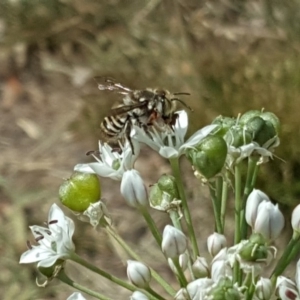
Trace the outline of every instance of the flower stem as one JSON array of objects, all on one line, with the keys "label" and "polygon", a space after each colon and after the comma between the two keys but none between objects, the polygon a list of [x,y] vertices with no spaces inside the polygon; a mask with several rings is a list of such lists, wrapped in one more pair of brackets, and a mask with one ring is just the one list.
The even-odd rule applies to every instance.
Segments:
[{"label": "flower stem", "polygon": [[157,243],[160,248],[161,246],[162,240],[162,236],[158,229],[156,225],[147,208],[141,206],[137,209],[139,209],[146,221],[151,232]]},{"label": "flower stem", "polygon": [[172,260],[177,271],[177,276],[181,285],[181,287],[186,287],[188,283],[185,277],[184,272],[183,272],[181,267],[179,263],[179,259],[177,258],[176,258],[172,259]]},{"label": "flower stem", "polygon": [[237,244],[241,241],[241,211],[242,207],[241,188],[242,190],[241,184],[242,186],[241,177],[241,167],[240,165],[236,165],[235,168],[235,230],[234,243]]},{"label": "flower stem", "polygon": [[57,278],[66,284],[77,289],[78,290],[87,294],[95,298],[102,300],[111,300],[111,298],[109,298],[101,294],[91,290],[75,282],[69,278],[63,270],[62,270],[57,274],[56,278]]},{"label": "flower stem", "polygon": [[[107,226],[105,227],[109,235],[113,237],[131,257],[138,261],[142,262],[142,260],[139,255],[137,255],[134,251],[119,235],[112,226]],[[173,297],[174,296],[176,292],[156,271],[151,268],[150,267],[152,277],[162,286],[167,293]]]},{"label": "flower stem", "polygon": [[180,218],[178,212],[176,211],[170,211],[169,214],[170,218],[172,221],[173,226],[178,229],[182,231],[182,227],[180,222]]},{"label": "flower stem", "polygon": [[221,207],[221,217],[220,215],[222,227],[224,233],[225,225],[225,217],[227,204],[228,194],[228,187],[227,176],[225,179],[223,178],[222,190]]},{"label": "flower stem", "polygon": [[173,173],[173,174],[175,178],[182,203],[184,216],[185,218],[189,234],[192,245],[193,255],[193,259],[194,259],[198,256],[200,256],[199,253],[197,242],[194,230],[192,223],[192,220],[188,205],[185,194],[183,183],[182,181],[178,158],[169,159]]},{"label": "flower stem", "polygon": [[154,296],[158,299],[161,300],[165,300],[165,298],[164,298],[158,294],[149,286],[146,288],[145,289],[146,291]]},{"label": "flower stem", "polygon": [[209,188],[212,201],[214,214],[215,217],[216,231],[217,232],[221,234],[223,234],[223,230],[221,222],[221,211],[220,207],[219,200],[217,197],[217,193],[218,193],[215,188],[215,184],[213,187],[210,183],[209,186]]},{"label": "flower stem", "polygon": [[[241,200],[242,202],[241,193],[242,188],[241,185],[242,185],[241,178],[241,165],[239,164],[235,166],[235,218],[235,228],[234,245],[238,244],[241,240],[241,213],[242,205]],[[238,261],[235,261],[234,266],[234,282],[240,282],[241,278],[241,273],[239,263]]]},{"label": "flower stem", "polygon": [[285,269],[296,255],[299,254],[300,248],[300,237],[298,234],[294,234],[293,238],[291,239],[289,243],[286,247],[273,272],[271,276],[271,280],[273,284],[277,282],[276,281],[277,277],[281,275]]},{"label": "flower stem", "polygon": [[246,239],[247,235],[247,225],[245,217],[246,213],[245,211],[247,198],[252,191],[255,185],[258,172],[259,168],[259,165],[257,165],[258,158],[250,156],[248,159],[248,165],[246,181],[243,194],[242,206],[241,219],[241,239]]},{"label": "flower stem", "polygon": [[[79,256],[75,253],[70,254],[70,260],[71,260],[83,266],[101,276],[104,277],[114,283],[128,290],[133,292],[139,289],[132,285],[119,278],[108,273],[85,260]],[[156,299],[156,297],[154,297],[150,294],[148,292],[142,291],[151,299]]]}]

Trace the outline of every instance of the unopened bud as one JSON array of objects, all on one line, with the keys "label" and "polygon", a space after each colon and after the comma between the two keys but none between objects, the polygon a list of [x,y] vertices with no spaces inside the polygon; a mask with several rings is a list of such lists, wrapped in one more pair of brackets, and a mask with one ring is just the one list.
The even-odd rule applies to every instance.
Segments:
[{"label": "unopened bud", "polygon": [[164,229],[163,233],[162,246],[162,250],[166,257],[171,258],[176,258],[178,257],[186,251],[187,245],[187,240],[185,235],[181,231],[170,225],[167,225]]},{"label": "unopened bud", "polygon": [[257,189],[253,189],[253,190],[250,194],[247,199],[246,206],[246,220],[249,226],[250,226],[253,228],[254,226],[258,211],[258,207],[264,200],[269,201],[270,201],[269,197],[264,193],[261,191]]},{"label": "unopened bud", "polygon": [[139,207],[144,206],[144,207],[148,205],[148,197],[146,188],[142,178],[141,177],[138,171],[137,171],[133,169],[124,172],[121,184],[121,188],[120,189],[123,196],[128,204],[133,207]]},{"label": "unopened bud", "polygon": [[278,204],[275,205],[268,201],[263,201],[259,206],[257,215],[253,229],[253,231],[257,233],[261,233],[265,238],[269,240],[273,240],[277,238],[280,234],[284,226],[285,221],[284,218],[283,214],[281,213],[279,209]]},{"label": "unopened bud", "polygon": [[146,295],[139,291],[136,291],[131,295],[130,300],[149,300],[149,299]]},{"label": "unopened bud", "polygon": [[[186,252],[180,255],[178,261],[179,259],[179,265],[183,272],[187,269],[189,257],[187,253]],[[175,274],[178,274],[178,272],[174,264],[172,259],[170,258],[168,258],[168,263],[170,267]]]},{"label": "unopened bud", "polygon": [[195,277],[196,278],[204,278],[209,276],[209,267],[207,261],[204,257],[197,257],[197,258],[193,264],[192,266],[192,270]]},{"label": "unopened bud", "polygon": [[227,241],[225,236],[216,232],[215,232],[209,236],[207,240],[207,244],[208,250],[212,257],[213,257],[219,253],[219,251],[227,246]]},{"label": "unopened bud", "polygon": [[259,281],[256,283],[255,288],[255,295],[261,300],[267,300],[271,299],[271,296],[273,291],[272,287],[272,283],[270,279],[261,277]]},{"label": "unopened bud", "polygon": [[127,263],[127,276],[131,283],[140,288],[145,288],[149,286],[149,283],[151,279],[151,273],[149,267],[148,267],[142,263],[137,261],[128,260]]}]

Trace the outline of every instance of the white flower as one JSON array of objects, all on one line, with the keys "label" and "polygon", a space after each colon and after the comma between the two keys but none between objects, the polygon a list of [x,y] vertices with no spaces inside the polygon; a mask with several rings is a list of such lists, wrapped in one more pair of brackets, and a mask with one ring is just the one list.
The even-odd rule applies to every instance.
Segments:
[{"label": "white flower", "polygon": [[195,133],[184,143],[184,138],[187,131],[188,125],[188,117],[186,112],[182,110],[177,112],[178,116],[176,123],[171,132],[163,131],[158,132],[155,128],[149,133],[151,137],[142,129],[138,127],[134,128],[135,132],[132,138],[146,144],[162,156],[168,159],[178,157],[182,155],[186,149],[192,148],[197,144],[217,127],[217,125],[209,125],[199,130]]},{"label": "white flower", "polygon": [[133,145],[135,154],[132,153],[132,149],[130,144],[127,140],[124,147],[121,146],[121,153],[115,150],[106,143],[102,144],[99,140],[99,158],[94,154],[92,154],[97,161],[97,162],[85,164],[77,164],[74,168],[75,171],[83,172],[88,173],[95,173],[100,176],[104,177],[108,177],[115,180],[121,180],[123,175],[125,171],[133,168],[134,163],[138,156],[140,151],[140,145],[136,141],[132,140]]},{"label": "white flower", "polygon": [[67,298],[67,300],[85,300],[87,299],[83,297],[81,293],[77,292],[74,293]]},{"label": "white flower", "polygon": [[55,264],[58,259],[67,259],[75,251],[75,247],[72,240],[73,233],[75,228],[72,220],[64,215],[63,211],[55,204],[53,204],[50,209],[48,217],[48,228],[37,226],[29,226],[34,236],[36,241],[40,245],[32,245],[31,248],[22,254],[20,259],[20,263],[31,263],[38,262],[38,267],[49,267]]}]

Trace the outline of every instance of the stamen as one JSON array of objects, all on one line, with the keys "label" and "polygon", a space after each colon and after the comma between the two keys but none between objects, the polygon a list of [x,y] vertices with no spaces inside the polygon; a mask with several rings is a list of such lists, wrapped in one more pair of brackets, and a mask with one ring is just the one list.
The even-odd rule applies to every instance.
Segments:
[{"label": "stamen", "polygon": [[54,224],[58,223],[58,220],[51,220],[51,222],[50,220],[48,224]]},{"label": "stamen", "polygon": [[31,250],[33,248],[29,240],[27,240],[26,244],[28,249]]},{"label": "stamen", "polygon": [[40,235],[42,236],[40,236],[36,238],[35,239],[36,242],[38,242],[43,239],[44,239],[44,236]]}]

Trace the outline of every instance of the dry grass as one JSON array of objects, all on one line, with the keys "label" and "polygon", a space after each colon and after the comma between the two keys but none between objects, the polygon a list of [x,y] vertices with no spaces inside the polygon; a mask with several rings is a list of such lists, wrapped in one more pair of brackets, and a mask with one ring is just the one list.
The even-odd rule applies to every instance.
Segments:
[{"label": "dry grass", "polygon": [[[56,283],[46,289],[38,289],[34,282],[36,275],[34,267],[18,266],[18,258],[25,248],[29,224],[41,224],[46,218],[50,204],[57,201],[57,189],[63,178],[69,177],[75,163],[87,161],[84,152],[97,147],[98,125],[114,98],[97,90],[96,85],[92,78],[96,75],[111,75],[134,89],[157,85],[175,91],[189,91],[193,95],[186,101],[196,110],[191,116],[191,123],[194,128],[205,125],[220,114],[235,116],[247,110],[264,108],[277,114],[282,122],[282,144],[278,154],[285,162],[277,159],[262,171],[260,185],[278,201],[291,204],[297,202],[300,193],[299,170],[300,165],[298,143],[300,120],[298,115],[300,87],[300,46],[297,14],[300,10],[296,1],[284,4],[267,1],[201,1],[175,1],[91,1],[69,0],[22,1],[2,0],[0,4],[0,107],[1,111],[0,126],[0,208],[0,246],[1,260],[0,291],[2,300],[19,299],[64,299],[71,293],[70,289]],[[103,179],[103,194],[114,217],[115,223],[122,235],[153,261],[159,256],[141,218],[131,209],[125,205],[119,195],[111,192],[118,189],[118,184]],[[102,233],[92,232],[85,224],[77,223],[75,239],[78,251],[87,258],[121,276],[125,276],[123,264],[124,257],[110,259],[118,251]],[[209,213],[211,209],[203,188],[199,190],[188,166],[184,165],[193,211],[196,217],[201,247],[205,248],[205,240],[211,227]],[[161,173],[168,172],[168,164],[144,148],[138,167],[149,184],[155,182]],[[81,274],[80,280],[108,293],[114,299],[126,299],[121,290],[116,294],[105,281],[101,281],[92,274]],[[166,215],[158,213],[154,216],[160,228],[167,222]],[[155,267],[166,275],[171,275],[159,261]],[[78,267],[71,265],[71,273],[81,273]],[[152,163],[149,170],[149,156]]]}]

